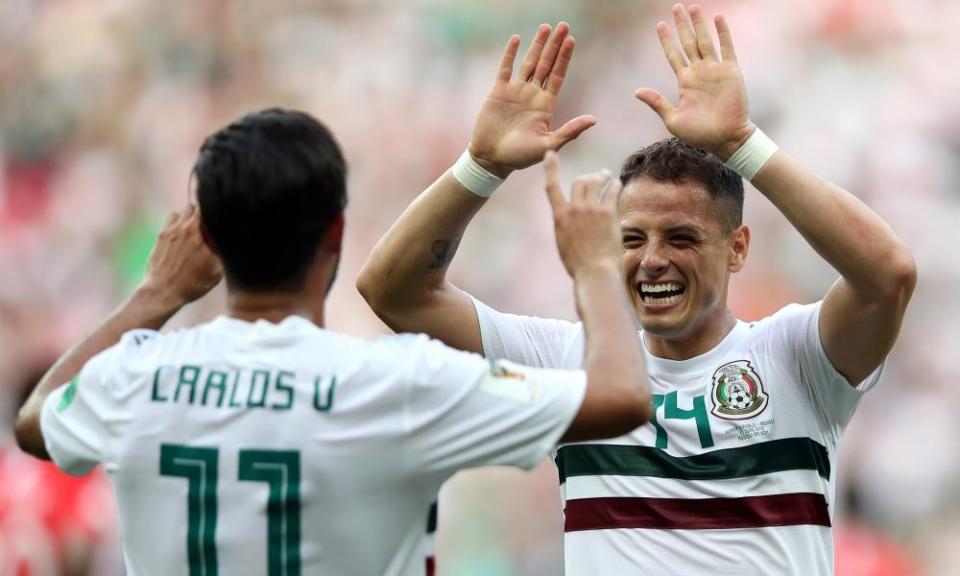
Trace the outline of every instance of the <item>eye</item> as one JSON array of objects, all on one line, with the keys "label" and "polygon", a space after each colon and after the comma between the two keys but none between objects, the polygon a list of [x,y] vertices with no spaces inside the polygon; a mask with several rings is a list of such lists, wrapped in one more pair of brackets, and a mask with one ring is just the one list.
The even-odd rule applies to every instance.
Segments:
[{"label": "eye", "polygon": [[631,248],[640,246],[644,241],[644,237],[637,235],[628,234],[622,237],[622,242],[624,247]]},{"label": "eye", "polygon": [[670,237],[670,242],[674,244],[684,246],[696,244],[698,241],[694,236],[687,234],[679,234]]}]

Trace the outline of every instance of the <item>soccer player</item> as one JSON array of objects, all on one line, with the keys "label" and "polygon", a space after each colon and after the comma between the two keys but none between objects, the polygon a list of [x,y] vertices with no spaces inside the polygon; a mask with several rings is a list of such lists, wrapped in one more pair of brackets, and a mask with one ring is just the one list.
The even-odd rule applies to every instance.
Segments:
[{"label": "soccer player", "polygon": [[[750,121],[745,89],[728,25],[717,16],[718,53],[700,7],[673,7],[680,47],[664,22],[656,28],[679,85],[679,108],[651,89],[638,89],[636,96],[655,110],[675,138],[646,146],[623,162],[620,222],[624,250],[623,277],[642,331],[634,336],[644,344],[653,389],[654,417],[649,424],[610,442],[562,445],[555,456],[565,502],[565,563],[567,575],[830,574],[834,570],[831,530],[837,455],[841,436],[863,394],[877,383],[883,363],[895,340],[917,276],[911,255],[885,222],[851,194],[816,177],[781,151]],[[498,179],[535,162],[544,151],[564,144],[594,121],[584,116],[551,133],[550,128],[559,81],[543,71],[567,66],[574,44],[562,22],[552,36],[542,26],[515,79],[509,76],[517,39],[509,41],[498,78],[481,109],[466,156],[417,198],[375,248],[358,280],[358,288],[384,321],[396,330],[421,330],[460,349],[550,368],[579,367],[584,344],[582,324],[499,313],[447,282],[444,273],[459,239]],[[763,320],[749,323],[736,319],[727,306],[729,278],[745,265],[751,232],[742,222],[743,176],[768,198],[840,276],[819,302],[807,305],[790,304]],[[479,187],[462,173],[483,173],[492,184]]]},{"label": "soccer player", "polygon": [[[619,183],[600,173],[576,180],[571,201],[564,200],[556,179],[556,159],[549,161],[547,193],[556,210],[558,247],[574,281],[587,333],[585,372],[535,369],[452,350],[424,336],[395,336],[368,343],[324,329],[324,303],[337,269],[344,225],[346,167],[339,148],[326,128],[305,113],[272,109],[248,115],[206,138],[195,167],[199,208],[189,207],[169,219],[151,256],[145,282],[102,326],[66,353],[44,377],[19,413],[15,431],[20,448],[77,475],[102,463],[116,491],[127,574],[254,575],[422,575],[428,567],[422,554],[427,512],[442,482],[459,469],[485,465],[535,466],[557,441],[618,436],[643,423],[651,411],[642,352],[636,339],[618,264],[622,250],[615,218]],[[162,334],[157,331],[179,308],[207,292],[220,278],[215,251],[222,263],[228,289],[228,314],[201,326]]]}]

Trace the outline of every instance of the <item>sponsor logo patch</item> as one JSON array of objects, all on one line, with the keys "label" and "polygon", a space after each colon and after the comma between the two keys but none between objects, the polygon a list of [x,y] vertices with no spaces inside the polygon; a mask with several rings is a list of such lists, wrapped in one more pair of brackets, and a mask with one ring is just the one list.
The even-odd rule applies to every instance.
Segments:
[{"label": "sponsor logo patch", "polygon": [[486,392],[525,403],[532,403],[537,399],[539,387],[534,378],[529,378],[523,367],[503,360],[490,361],[490,369],[482,376],[481,388]]}]

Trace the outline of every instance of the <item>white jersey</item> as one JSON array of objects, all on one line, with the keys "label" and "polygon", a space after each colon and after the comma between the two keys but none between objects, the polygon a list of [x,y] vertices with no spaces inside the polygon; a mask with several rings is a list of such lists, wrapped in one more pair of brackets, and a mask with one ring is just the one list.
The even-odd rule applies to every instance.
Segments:
[{"label": "white jersey", "polygon": [[428,510],[443,482],[459,469],[487,464],[533,468],[553,447],[577,413],[586,387],[584,373],[529,369],[456,351],[423,336],[391,336],[370,343],[324,330],[297,316],[276,324],[221,317],[206,325],[165,334],[148,331],[129,332],[116,346],[91,359],[73,381],[51,393],[43,409],[41,424],[46,446],[55,463],[67,473],[82,474],[103,463],[118,499],[126,569],[130,576],[185,574],[192,576],[241,575],[422,575],[426,572],[425,544]]},{"label": "white jersey", "polygon": [[[715,348],[690,360],[674,361],[646,355],[655,408],[653,421],[628,435],[607,441],[571,444],[557,448],[556,459],[565,507],[565,564],[567,576],[750,575],[828,575],[833,573],[832,519],[836,462],[840,438],[863,393],[878,381],[880,368],[854,389],[831,365],[822,348],[818,328],[819,305],[789,305],[772,316],[755,323],[739,322]],[[584,352],[584,332],[581,324],[502,314],[476,301],[485,355],[550,368],[580,368]]]}]

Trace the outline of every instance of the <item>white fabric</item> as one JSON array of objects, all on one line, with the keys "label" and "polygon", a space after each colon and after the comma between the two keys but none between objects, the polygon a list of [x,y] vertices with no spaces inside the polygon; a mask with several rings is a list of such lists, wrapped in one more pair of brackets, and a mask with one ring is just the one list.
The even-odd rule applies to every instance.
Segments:
[{"label": "white fabric", "polygon": [[762,130],[757,127],[748,139],[726,162],[726,166],[751,182],[762,167],[779,148]]},{"label": "white fabric", "polygon": [[[807,437],[826,448],[830,463],[830,479],[823,479],[813,470],[792,470],[748,477],[713,480],[690,480],[644,476],[599,475],[567,477],[561,489],[567,503],[579,498],[732,498],[799,493],[823,494],[832,516],[837,456],[840,438],[862,395],[878,382],[882,366],[854,389],[832,366],[823,351],[818,328],[819,304],[787,306],[772,316],[753,323],[740,322],[712,351],[686,361],[672,361],[645,354],[653,394],[665,395],[676,391],[677,407],[690,410],[696,396],[705,396],[713,445],[703,448],[694,418],[667,418],[664,404],[656,410],[657,423],[666,430],[666,454],[683,458],[725,449],[735,449],[775,440]],[[699,530],[683,529],[596,529],[565,533],[565,563],[567,576],[610,574],[621,576],[756,574],[826,575],[834,573],[831,528],[818,525]],[[475,299],[485,356],[489,358],[504,358],[537,366],[570,369],[582,366],[585,339],[582,324],[499,313]],[[714,376],[725,363],[748,360],[760,379],[768,399],[764,409],[751,417],[735,421],[720,418],[711,412]],[[591,444],[656,447],[657,432],[652,422],[621,438]]]},{"label": "white fabric", "polygon": [[[206,463],[174,458],[168,461],[201,475],[208,489],[216,481],[216,558],[220,574],[267,574],[267,481],[241,479],[241,450],[299,452],[300,554],[304,574],[423,575],[426,513],[442,482],[459,469],[484,465],[534,466],[555,445],[578,411],[585,389],[584,373],[531,369],[451,350],[424,336],[397,336],[366,342],[323,330],[301,318],[291,317],[279,324],[246,322],[221,316],[210,324],[165,334],[137,330],[86,364],[78,378],[72,401],[62,400],[70,386],[59,387],[46,401],[41,423],[47,448],[59,468],[77,475],[102,462],[117,494],[127,573],[133,576],[187,574],[188,477],[161,472],[161,445],[216,448],[216,471]],[[282,471],[284,495],[294,494],[292,467],[260,464],[259,472]]]},{"label": "white fabric", "polygon": [[456,180],[468,190],[475,195],[482,198],[489,198],[505,180],[489,172],[474,160],[470,152],[466,149],[451,168],[451,172]]}]

